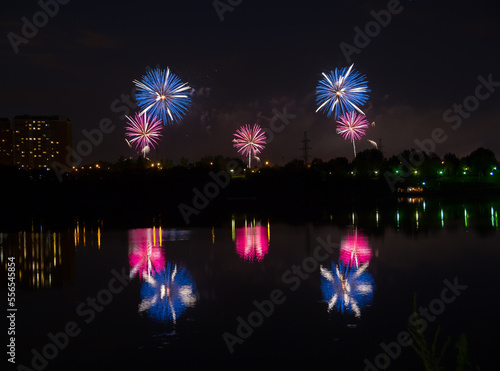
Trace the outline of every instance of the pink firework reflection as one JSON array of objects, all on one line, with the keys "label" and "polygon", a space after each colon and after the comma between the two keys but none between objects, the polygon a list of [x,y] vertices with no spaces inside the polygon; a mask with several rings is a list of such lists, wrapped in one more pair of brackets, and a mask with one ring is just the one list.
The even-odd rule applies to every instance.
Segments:
[{"label": "pink firework reflection", "polygon": [[130,278],[132,278],[138,274],[141,279],[153,276],[164,271],[165,267],[165,261],[164,252],[161,246],[161,229],[149,228],[145,228],[141,229],[129,230],[129,252]]},{"label": "pink firework reflection", "polygon": [[341,241],[340,254],[340,261],[346,265],[350,267],[355,266],[358,268],[365,263],[369,262],[372,256],[372,250],[368,242],[368,238],[360,233],[357,229],[349,232],[347,236]]},{"label": "pink firework reflection", "polygon": [[269,237],[268,228],[258,225],[251,225],[235,229],[235,245],[237,254],[245,260],[250,261],[260,261],[267,255],[269,247]]}]

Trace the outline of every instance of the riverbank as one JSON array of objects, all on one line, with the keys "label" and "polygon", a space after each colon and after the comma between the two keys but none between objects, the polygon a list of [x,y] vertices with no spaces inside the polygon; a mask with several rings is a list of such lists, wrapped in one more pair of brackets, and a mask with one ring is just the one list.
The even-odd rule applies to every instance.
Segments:
[{"label": "riverbank", "polygon": [[4,211],[0,218],[1,225],[5,228],[13,224],[29,225],[34,220],[42,219],[63,225],[77,218],[93,220],[104,219],[118,225],[136,224],[142,220],[149,221],[159,216],[171,225],[186,226],[215,224],[233,213],[245,212],[258,213],[296,220],[315,219],[331,210],[361,210],[365,208],[393,208],[402,198],[411,197],[440,198],[443,202],[452,201],[475,202],[500,195],[500,182],[493,178],[460,180],[440,179],[423,181],[417,178],[408,179],[400,184],[400,188],[420,186],[423,191],[410,193],[392,192],[384,177],[373,178],[343,177],[308,170],[290,172],[264,171],[233,177],[221,171],[216,172],[209,169],[197,169],[175,168],[168,172],[116,173],[97,172],[68,177],[61,182],[53,177],[38,178],[22,172],[10,177],[2,177],[3,189],[0,199]]}]

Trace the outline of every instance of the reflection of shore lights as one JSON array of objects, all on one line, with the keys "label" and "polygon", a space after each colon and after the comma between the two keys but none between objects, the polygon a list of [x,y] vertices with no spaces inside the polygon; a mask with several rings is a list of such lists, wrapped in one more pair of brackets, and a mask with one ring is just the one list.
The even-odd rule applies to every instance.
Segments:
[{"label": "reflection of shore lights", "polygon": [[235,239],[235,219],[233,215],[231,223],[232,229],[232,240],[234,243]]},{"label": "reflection of shore lights", "polygon": [[441,217],[441,226],[444,227],[444,212],[442,208],[440,213]]},{"label": "reflection of shore lights", "polygon": [[468,216],[466,208],[464,208],[464,216],[465,226],[467,229],[468,225]]}]

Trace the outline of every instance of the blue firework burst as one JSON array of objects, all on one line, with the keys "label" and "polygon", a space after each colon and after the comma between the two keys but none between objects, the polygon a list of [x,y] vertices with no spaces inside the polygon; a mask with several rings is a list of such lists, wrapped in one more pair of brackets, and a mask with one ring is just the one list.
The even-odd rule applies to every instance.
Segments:
[{"label": "blue firework burst", "polygon": [[141,108],[141,114],[148,112],[152,115],[162,120],[165,125],[179,122],[186,113],[189,107],[191,100],[189,92],[190,87],[183,83],[179,77],[173,73],[167,68],[166,70],[162,69],[154,69],[149,71],[142,77],[141,81],[135,80],[133,81],[137,87],[136,98],[138,106]]},{"label": "blue firework burst", "polygon": [[369,90],[365,76],[354,70],[352,65],[348,68],[335,69],[328,74],[323,73],[324,78],[319,81],[316,90],[316,102],[318,106],[316,112],[321,111],[325,112],[329,118],[333,112],[335,120],[343,114],[355,110],[364,115],[364,113],[359,107],[364,105],[368,99]]}]

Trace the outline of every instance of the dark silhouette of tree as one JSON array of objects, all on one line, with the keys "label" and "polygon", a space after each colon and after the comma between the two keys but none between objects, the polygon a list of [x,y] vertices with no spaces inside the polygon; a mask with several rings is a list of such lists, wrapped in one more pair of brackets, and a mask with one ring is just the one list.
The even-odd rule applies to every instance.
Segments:
[{"label": "dark silhouette of tree", "polygon": [[444,163],[442,167],[444,169],[444,173],[443,175],[451,177],[454,177],[460,175],[461,168],[460,167],[460,161],[458,157],[454,154],[450,153],[445,154],[445,155],[443,159]]},{"label": "dark silhouette of tree", "polygon": [[328,170],[333,173],[331,174],[334,175],[344,177],[348,175],[349,167],[349,162],[347,158],[343,157],[338,157],[334,159],[333,159],[328,162]]},{"label": "dark silhouette of tree", "polygon": [[380,150],[376,149],[369,149],[358,153],[352,164],[357,176],[372,177],[380,173],[383,166],[384,161],[383,154]]},{"label": "dark silhouette of tree", "polygon": [[498,165],[495,155],[491,150],[487,149],[481,147],[473,151],[470,155],[466,157],[466,162],[470,169],[472,175],[481,176],[486,176],[491,172],[494,167]]}]

